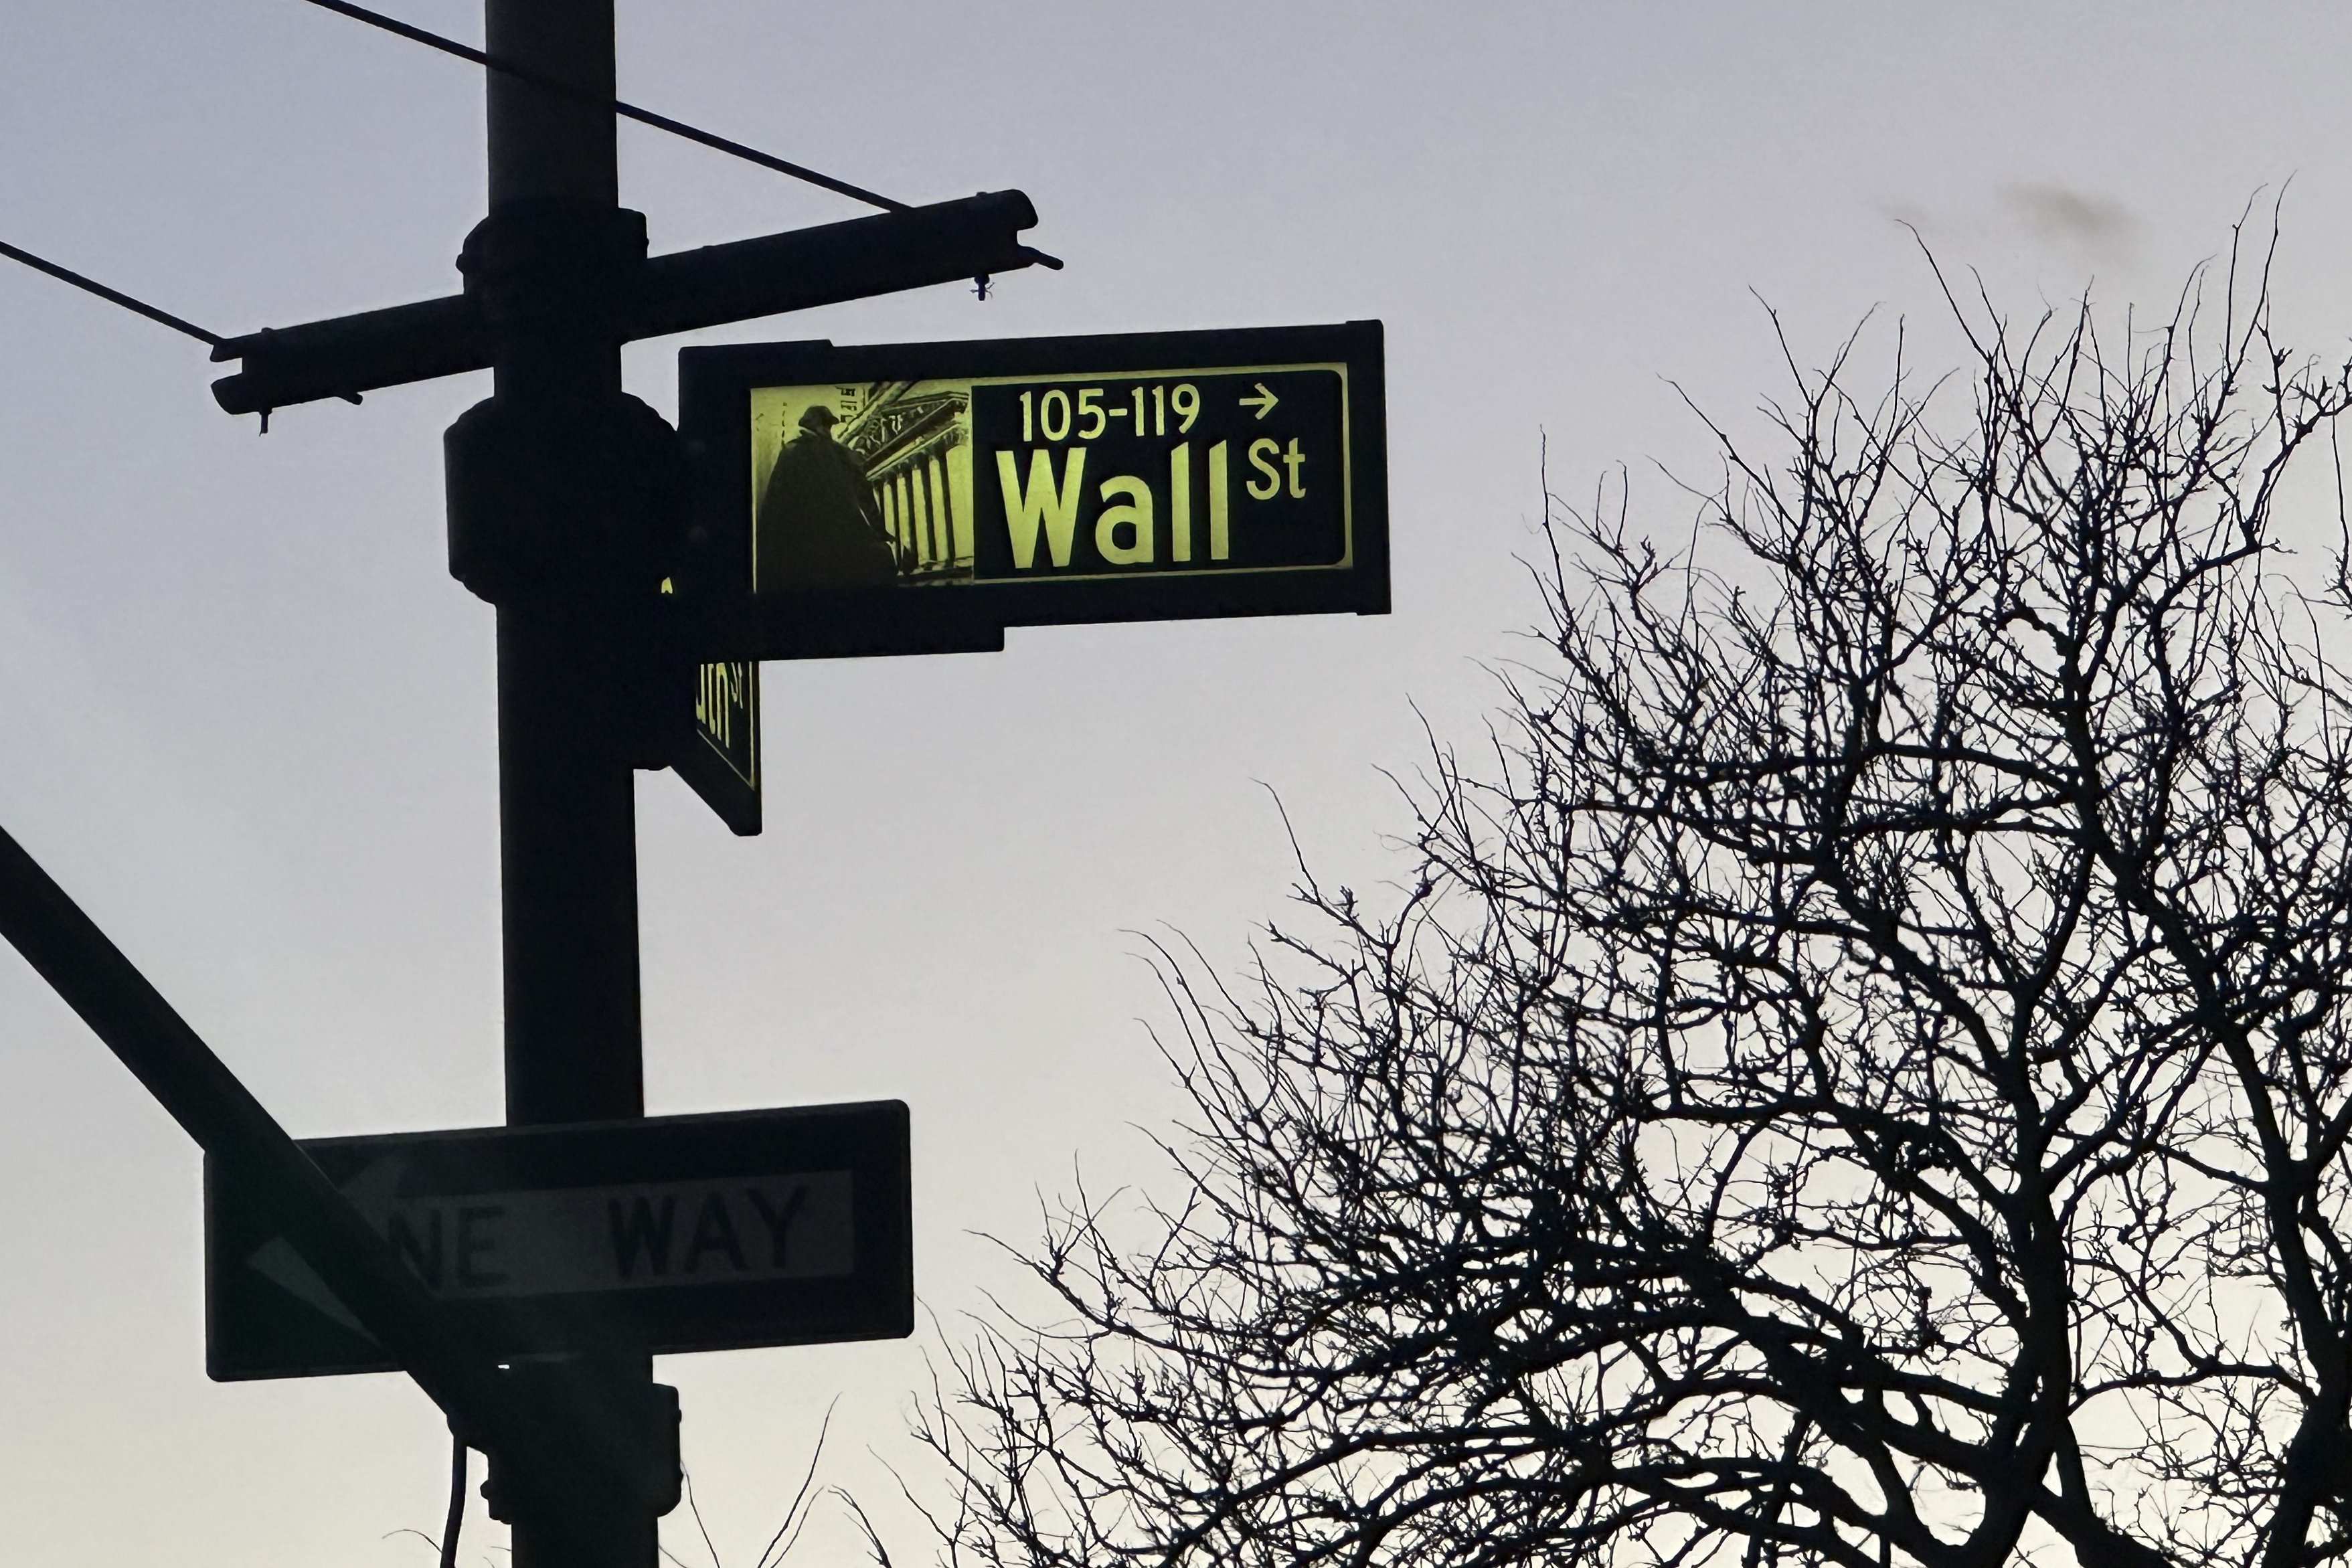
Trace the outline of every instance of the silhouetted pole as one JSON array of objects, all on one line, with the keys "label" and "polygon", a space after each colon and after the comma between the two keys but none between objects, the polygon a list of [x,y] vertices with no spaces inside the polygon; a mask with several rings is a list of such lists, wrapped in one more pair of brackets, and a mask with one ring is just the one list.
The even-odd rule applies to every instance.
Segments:
[{"label": "silhouetted pole", "polygon": [[[495,394],[509,434],[533,449],[508,455],[526,493],[499,497],[527,513],[527,537],[505,539],[507,580],[497,585],[505,985],[506,1093],[509,1123],[522,1125],[643,1113],[631,729],[622,655],[633,585],[621,497],[583,481],[613,455],[586,450],[623,402],[619,342],[596,321],[596,231],[618,228],[614,117],[488,72],[488,222],[469,259],[475,273],[512,271],[485,286],[506,288]],[[614,85],[612,0],[487,0],[488,48],[609,96]]]},{"label": "silhouetted pole", "polygon": [[[496,337],[495,397],[465,414],[446,436],[452,570],[497,608],[506,1104],[509,1124],[523,1126],[643,1114],[633,766],[642,744],[634,692],[647,602],[660,582],[667,425],[622,392],[617,299],[626,265],[645,253],[643,218],[618,209],[614,113],[562,99],[495,70],[488,73],[488,216],[468,239],[461,266]],[[608,100],[614,88],[613,0],[486,0],[487,50]],[[600,1544],[585,1562],[500,1488],[493,1464],[493,1500],[514,1526],[515,1568],[655,1568],[654,1507],[617,1498],[610,1478],[583,1477],[568,1510]],[[650,1357],[635,1354],[524,1368],[520,1375],[631,1412],[650,1411]]]}]

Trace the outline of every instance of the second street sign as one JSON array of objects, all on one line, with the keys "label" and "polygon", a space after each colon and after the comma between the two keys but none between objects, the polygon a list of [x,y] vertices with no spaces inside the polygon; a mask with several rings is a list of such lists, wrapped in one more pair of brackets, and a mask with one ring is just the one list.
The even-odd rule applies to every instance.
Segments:
[{"label": "second street sign", "polygon": [[[301,1146],[478,1341],[499,1358],[604,1349],[665,1353],[902,1336],[913,1329],[908,1119],[903,1103],[884,1102],[715,1115],[309,1141]],[[205,1197],[207,1371],[222,1380],[394,1370],[396,1364],[279,1234],[265,1206],[215,1180],[208,1164]]]},{"label": "second street sign", "polygon": [[694,669],[690,724],[673,725],[674,748],[670,765],[737,835],[757,835],[761,828],[759,664],[751,660],[703,664]]},{"label": "second street sign", "polygon": [[698,481],[688,566],[678,585],[706,653],[740,659],[995,649],[1006,626],[1319,612],[1383,612],[1389,608],[1381,336],[1378,324],[843,348],[819,342],[683,350],[680,427]]}]

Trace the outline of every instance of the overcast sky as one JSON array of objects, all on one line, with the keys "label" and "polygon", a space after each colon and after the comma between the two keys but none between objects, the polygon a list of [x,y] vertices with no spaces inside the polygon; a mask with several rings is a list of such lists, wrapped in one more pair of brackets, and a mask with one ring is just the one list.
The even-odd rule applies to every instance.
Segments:
[{"label": "overcast sky", "polygon": [[[1870,310],[1914,319],[1933,358],[1936,289],[1906,224],[2022,315],[2081,290],[2162,306],[2247,204],[2288,186],[2278,297],[2291,340],[2337,356],[2352,332],[2352,166],[2340,122],[2352,11],[2269,4],[945,4],[622,0],[623,96],[912,202],[1018,186],[1068,271],[1011,276],[985,304],[954,287],[631,348],[630,389],[670,413],[678,343],[817,337],[856,342],[1376,319],[1387,323],[1395,611],[1392,616],[1014,631],[1003,654],[767,667],[767,834],[739,841],[669,775],[638,783],[649,1107],[663,1113],[895,1096],[912,1106],[919,1296],[949,1329],[1006,1274],[973,1234],[1031,1235],[1041,1192],[1149,1178],[1171,1095],[1146,1030],[1164,1011],[1136,933],[1181,931],[1230,967],[1293,880],[1276,794],[1318,872],[1377,888],[1402,817],[1381,768],[1412,768],[1423,732],[1475,741],[1491,676],[1537,609],[1516,558],[1533,544],[1545,441],[1553,488],[1575,496],[1622,461],[1650,528],[1685,538],[1695,508],[1659,468],[1705,479],[1709,448],[1675,388],[1735,424],[1780,385],[1768,304],[1811,360]],[[446,574],[439,432],[489,386],[477,375],[284,412],[267,440],[214,410],[201,347],[20,268],[0,278],[0,821],[59,877],[298,1136],[481,1125],[499,1119],[491,613]],[[203,1376],[196,1152],[21,963],[0,961],[0,1559],[247,1568],[424,1564],[442,1511],[446,1437],[429,1404],[393,1376],[215,1386]],[[474,69],[291,0],[7,0],[0,27],[0,235],[226,333],[450,292],[457,246],[482,211],[481,86]],[[885,1460],[920,1469],[899,1433],[924,1363],[916,1342],[667,1359],[660,1375],[685,1390],[687,1459],[724,1561],[751,1563],[830,1404],[841,1400],[828,1479],[883,1503]],[[663,251],[859,214],[853,204],[641,129],[623,129],[623,190]],[[404,19],[478,42],[479,9],[457,0],[383,0]],[[881,1510],[902,1564],[927,1554],[902,1513]],[[666,1537],[690,1563],[708,1560],[681,1512]],[[468,1563],[503,1541],[476,1508]],[[834,1527],[810,1556],[850,1560]]]}]

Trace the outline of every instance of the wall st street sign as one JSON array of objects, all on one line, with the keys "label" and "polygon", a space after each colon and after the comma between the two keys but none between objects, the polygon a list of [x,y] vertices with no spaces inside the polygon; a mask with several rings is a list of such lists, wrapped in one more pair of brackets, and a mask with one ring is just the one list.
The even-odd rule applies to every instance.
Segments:
[{"label": "wall st street sign", "polygon": [[[882,1103],[610,1123],[317,1140],[301,1145],[401,1259],[497,1357],[611,1348],[666,1353],[904,1336],[913,1328],[908,1118],[903,1103]],[[220,1180],[208,1165],[205,1189],[208,1373],[219,1381],[398,1369],[396,1364],[281,1237],[266,1207]]]},{"label": "wall st street sign", "polygon": [[1334,326],[842,348],[818,341],[682,350],[680,429],[698,484],[688,565],[678,590],[707,652],[745,659],[994,649],[1011,625],[1332,612],[1382,613],[1389,608],[1381,331],[1377,321]]}]

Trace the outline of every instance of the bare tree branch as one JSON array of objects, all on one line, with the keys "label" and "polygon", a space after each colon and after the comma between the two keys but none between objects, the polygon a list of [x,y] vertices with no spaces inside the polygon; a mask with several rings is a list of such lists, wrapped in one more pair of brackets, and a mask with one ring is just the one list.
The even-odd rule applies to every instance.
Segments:
[{"label": "bare tree branch", "polygon": [[1869,325],[1811,372],[1774,318],[1792,382],[1758,446],[1711,423],[1724,462],[1698,544],[1663,551],[1632,523],[1622,476],[1576,510],[1549,497],[1546,659],[1502,673],[1503,706],[1478,754],[1438,747],[1415,783],[1410,874],[1381,910],[1300,870],[1305,929],[1269,928],[1249,983],[1229,988],[1188,947],[1159,949],[1191,1124],[1167,1142],[1180,1199],[1126,1211],[1076,1193],[1025,1256],[1051,1307],[991,1315],[949,1360],[920,1425],[956,1500],[935,1516],[953,1560],[1035,1568],[1154,1565],[1991,1564],[2045,1555],[2096,1565],[2327,1563],[2352,1552],[2352,710],[2337,657],[2352,619],[2344,562],[2298,576],[2279,528],[2299,459],[2352,404],[2352,370],[2297,362],[2271,338],[2269,252],[2243,237],[2157,322],[2107,332],[2088,301],[2017,325],[1936,268],[1969,359],[1920,391],[1899,322],[1883,382],[1863,374]]}]

